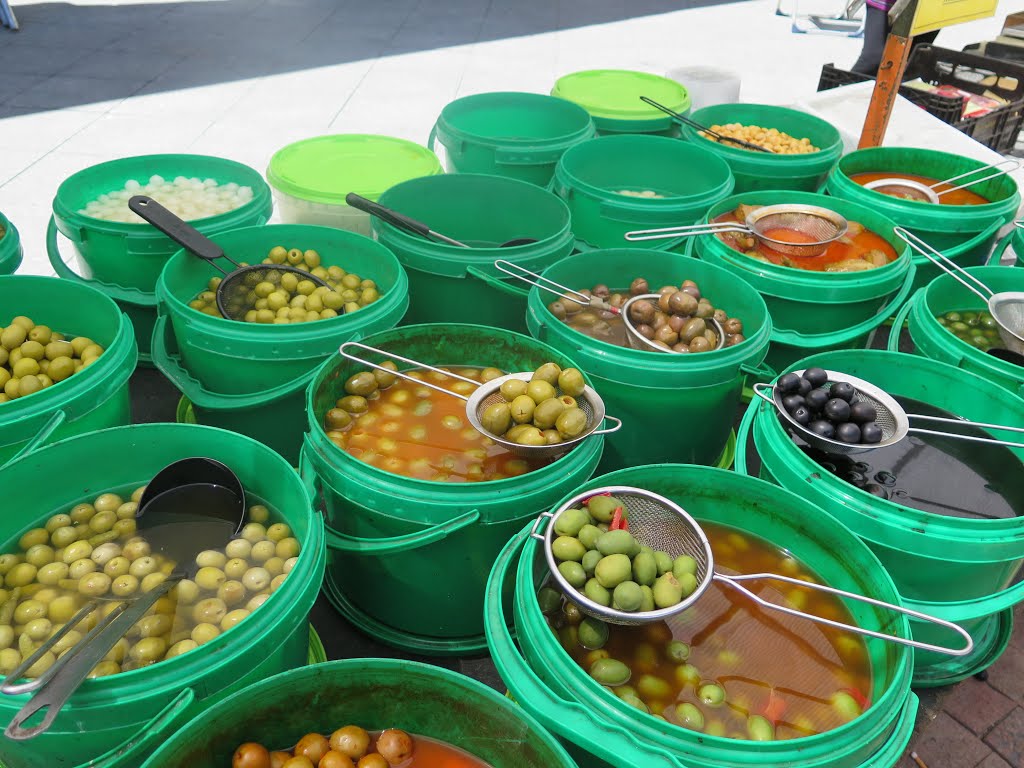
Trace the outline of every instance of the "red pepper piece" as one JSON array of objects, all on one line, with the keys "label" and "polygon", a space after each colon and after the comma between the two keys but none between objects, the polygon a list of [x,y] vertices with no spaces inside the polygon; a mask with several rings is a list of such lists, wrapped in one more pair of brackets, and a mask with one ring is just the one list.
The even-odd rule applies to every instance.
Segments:
[{"label": "red pepper piece", "polygon": [[613,514],[612,520],[609,526],[609,530],[623,530],[628,531],[629,528],[628,519],[626,519],[624,510],[621,506],[616,508]]},{"label": "red pepper piece", "polygon": [[777,695],[773,688],[769,695],[768,701],[762,712],[763,716],[774,725],[776,725],[783,720],[787,707],[785,700],[781,697]]},{"label": "red pepper piece", "polygon": [[843,689],[842,690],[850,695],[857,703],[860,707],[862,712],[867,710],[870,705],[870,700],[859,690],[851,688]]}]

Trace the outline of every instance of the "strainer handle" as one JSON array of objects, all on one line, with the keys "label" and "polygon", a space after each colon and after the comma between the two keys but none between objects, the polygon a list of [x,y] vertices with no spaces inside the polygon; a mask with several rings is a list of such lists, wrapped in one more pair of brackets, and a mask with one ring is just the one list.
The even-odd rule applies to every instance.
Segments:
[{"label": "strainer handle", "polygon": [[618,309],[612,307],[596,297],[589,297],[580,292],[560,284],[545,277],[506,260],[499,259],[494,262],[494,267],[505,274],[563,298],[567,298],[585,305],[590,305],[617,313]]},{"label": "strainer handle", "polygon": [[479,388],[479,382],[440,369],[403,356],[357,342],[346,342],[339,347],[339,354],[348,359],[366,366],[389,373],[412,383],[426,386],[444,394],[458,398],[468,402],[470,398],[425,380],[418,379],[400,371],[395,371],[352,354],[348,350],[352,348],[360,349],[411,365],[417,368],[421,368],[470,383]]},{"label": "strainer handle", "polygon": [[924,256],[980,298],[987,303],[994,294],[981,280],[962,269],[960,266],[917,236],[902,227],[896,226],[893,231],[896,235],[905,242],[915,251]]},{"label": "strainer handle", "polygon": [[594,430],[590,435],[599,435],[610,434],[618,431],[622,425],[622,421],[615,417],[606,414],[604,418],[611,421],[615,422],[614,426],[610,428],[600,429]]},{"label": "strainer handle", "polygon": [[551,520],[555,517],[555,513],[549,512],[543,512],[537,517],[532,526],[529,535],[533,538],[542,541],[546,540],[545,534],[539,530],[544,522],[547,520]]},{"label": "strainer handle", "polygon": [[[936,196],[939,197],[950,192],[970,187],[975,185],[1012,172],[1020,168],[1020,162],[1014,159],[1008,158],[999,162],[974,169],[930,186],[932,189],[940,183],[948,184],[989,170],[996,171],[983,177],[950,188],[946,190],[936,192]],[[1010,166],[1002,170],[996,170],[1003,166]]]},{"label": "strainer handle", "polygon": [[774,408],[776,404],[773,394],[766,394],[763,390],[774,393],[774,386],[775,385],[761,382],[755,382],[752,386],[752,391],[760,398],[771,404]]},{"label": "strainer handle", "polygon": [[685,237],[730,232],[739,232],[753,234],[748,227],[737,223],[725,222],[717,223],[712,222],[703,224],[630,231],[624,234],[625,240],[633,242],[640,241]]},{"label": "strainer handle", "polygon": [[[936,430],[930,430],[910,427],[908,433],[925,434],[974,442],[1000,445],[1005,447],[1024,448],[1024,443],[1006,441],[995,438],[988,438],[958,434]],[[915,414],[907,414],[911,418],[921,418],[931,421],[941,422],[973,427],[1003,430],[1019,433],[1024,433],[1024,429],[1003,425],[989,424],[957,419],[949,419],[937,417],[925,417]]]},{"label": "strainer handle", "polygon": [[17,667],[8,674],[0,684],[0,693],[7,695],[16,695],[32,691],[40,687],[74,656],[93,637],[116,617],[113,613],[104,618],[75,645],[69,651],[58,658],[54,662],[40,677],[20,683],[16,682],[24,677],[27,671],[33,666],[66,635],[71,631],[90,613],[99,607],[99,601],[93,600],[88,602],[56,633],[42,644]]},{"label": "strainer handle", "polygon": [[[956,624],[916,611],[883,601],[831,587],[777,574],[764,573],[731,575],[715,573],[713,578],[738,590],[763,607],[836,628],[924,650],[960,657],[968,654],[974,649],[974,640],[968,632]],[[845,598],[891,610],[919,620],[944,627],[960,635],[967,642],[963,648],[954,649],[896,636],[817,616],[766,600],[745,587],[740,581],[768,580],[779,581],[825,592]]]}]

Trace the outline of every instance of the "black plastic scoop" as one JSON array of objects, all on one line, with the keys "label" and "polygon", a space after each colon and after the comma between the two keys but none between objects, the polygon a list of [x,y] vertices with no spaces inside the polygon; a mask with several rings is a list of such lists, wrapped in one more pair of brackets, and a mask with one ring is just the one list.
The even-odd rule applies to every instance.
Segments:
[{"label": "black plastic scoop", "polygon": [[641,100],[663,112],[678,121],[711,136],[721,142],[729,142],[750,150],[771,154],[773,151],[765,147],[721,134],[645,96],[639,96]]},{"label": "black plastic scoop", "polygon": [[[367,213],[408,232],[419,235],[427,239],[433,239],[449,245],[466,248],[473,247],[462,242],[455,240],[432,229],[426,224],[377,203],[354,193],[347,193],[345,202],[350,206]],[[538,241],[532,238],[517,238],[500,244],[500,248],[513,247],[534,243]]]},{"label": "black plastic scoop", "polygon": [[[225,318],[241,321],[252,307],[255,300],[254,288],[259,284],[266,282],[277,288],[281,286],[281,277],[287,273],[292,273],[300,280],[307,280],[320,287],[330,287],[325,281],[308,272],[289,265],[269,264],[262,263],[243,266],[227,255],[221,247],[183,220],[151,198],[139,195],[129,199],[129,208],[186,250],[208,262],[224,276],[216,290],[217,308]],[[236,267],[229,272],[216,263],[222,257]]]},{"label": "black plastic scoop", "polygon": [[[7,676],[0,691],[8,695],[37,691],[6,727],[5,735],[12,740],[28,740],[47,731],[64,705],[96,666],[116,644],[179,580],[193,576],[198,567],[194,559],[203,550],[223,548],[240,529],[244,521],[245,499],[240,481],[228,467],[214,460],[197,458],[175,463],[162,470],[149,485],[137,512],[138,530],[150,545],[153,553],[161,554],[175,562],[175,569],[166,579],[148,592],[122,598],[108,595],[90,601],[57,633]],[[121,603],[37,679],[21,683],[16,682],[52,647],[102,603],[113,601]],[[39,725],[25,728],[24,723],[43,709],[45,713]],[[215,482],[187,482],[191,479],[211,480]],[[173,486],[175,479],[186,481]]]},{"label": "black plastic scoop", "polygon": [[1015,352],[1004,348],[992,348],[988,350],[988,354],[1001,360],[1020,366],[1024,367],[1024,355]]}]

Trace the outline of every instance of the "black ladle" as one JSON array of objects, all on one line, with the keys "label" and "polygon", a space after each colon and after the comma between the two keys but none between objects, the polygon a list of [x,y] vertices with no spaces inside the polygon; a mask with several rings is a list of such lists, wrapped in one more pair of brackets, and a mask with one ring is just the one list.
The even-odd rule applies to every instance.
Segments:
[{"label": "black ladle", "polygon": [[1024,355],[1002,348],[992,348],[988,350],[988,354],[999,359],[1024,368]]},{"label": "black ladle", "polygon": [[[367,213],[408,232],[419,235],[427,239],[433,239],[451,245],[464,248],[471,248],[467,244],[453,239],[431,229],[428,225],[354,193],[347,193],[345,202],[350,206]],[[502,243],[499,247],[503,248],[519,246],[538,242],[532,238],[518,238]]]},{"label": "black ladle", "polygon": [[719,141],[723,141],[733,143],[746,149],[772,154],[773,151],[765,147],[721,134],[645,96],[639,96],[641,100],[670,116],[678,121],[715,138]]},{"label": "black ladle", "polygon": [[[1,692],[13,694],[37,691],[6,727],[5,735],[14,740],[28,740],[43,733],[50,728],[62,708],[95,667],[127,632],[180,580],[192,576],[198,568],[194,558],[203,550],[223,548],[244,524],[245,500],[240,480],[225,465],[210,459],[188,459],[168,466],[157,475],[146,489],[155,491],[148,500],[145,494],[136,514],[140,529],[154,552],[165,555],[177,564],[169,577],[155,588],[137,597],[123,600],[109,595],[87,603],[64,627],[37,650],[5,679]],[[38,679],[20,684],[16,682],[54,645],[102,602],[123,602],[122,608],[111,612],[59,659]],[[194,478],[218,480],[222,482],[189,482],[175,486],[169,485],[175,477],[188,481],[190,469],[195,472]],[[42,710],[46,710],[41,722],[30,728],[22,727],[25,722]]]}]

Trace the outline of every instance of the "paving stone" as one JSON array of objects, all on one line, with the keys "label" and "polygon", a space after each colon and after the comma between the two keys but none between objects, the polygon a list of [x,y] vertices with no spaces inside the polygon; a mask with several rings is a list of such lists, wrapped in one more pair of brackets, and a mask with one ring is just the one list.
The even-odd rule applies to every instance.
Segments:
[{"label": "paving stone", "polygon": [[1013,766],[1024,766],[1024,708],[1017,707],[989,733],[984,741]]},{"label": "paving stone", "polygon": [[[1024,649],[1017,647],[1011,647],[988,671],[988,684],[1019,704],[1024,704]],[[1016,633],[1021,634],[1019,628]]]},{"label": "paving stone", "polygon": [[1008,763],[1000,757],[997,753],[993,752],[985,759],[974,768],[1013,768],[1010,763]]},{"label": "paving stone", "polygon": [[984,736],[1006,717],[1009,712],[1015,708],[1016,703],[986,683],[970,678],[957,685],[943,703],[943,707],[946,712],[977,735]]},{"label": "paving stone", "polygon": [[[911,742],[911,749],[915,750],[929,768],[965,768],[976,765],[988,757],[993,750],[965,727],[943,712],[916,737]],[[908,753],[901,760],[897,768],[918,768],[910,758]]]}]

